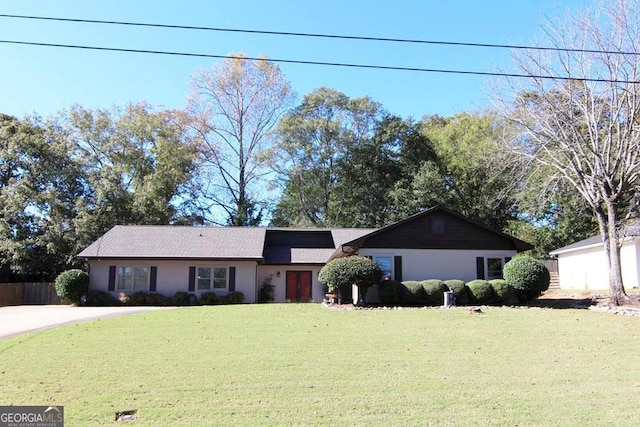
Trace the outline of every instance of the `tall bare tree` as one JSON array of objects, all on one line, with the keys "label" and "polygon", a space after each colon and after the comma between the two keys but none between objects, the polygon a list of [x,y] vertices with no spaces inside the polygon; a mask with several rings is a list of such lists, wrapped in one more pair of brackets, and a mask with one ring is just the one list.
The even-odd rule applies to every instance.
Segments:
[{"label": "tall bare tree", "polygon": [[261,204],[265,202],[265,197],[261,194],[266,188],[262,180],[269,171],[264,154],[272,144],[272,131],[282,115],[293,100],[294,92],[278,66],[271,62],[265,57],[257,61],[248,60],[243,54],[236,54],[207,70],[199,70],[191,78],[191,93],[188,99],[187,108],[194,121],[194,126],[202,142],[202,155],[208,167],[201,176],[202,195],[212,209],[222,209],[229,225],[255,225],[261,221]]},{"label": "tall bare tree", "polygon": [[617,305],[627,300],[621,273],[620,246],[624,237],[623,208],[638,189],[640,182],[640,57],[640,11],[636,0],[602,1],[595,7],[579,15],[571,15],[564,21],[550,22],[542,44],[556,50],[526,50],[516,52],[514,56],[518,72],[528,75],[529,79],[511,79],[510,83],[512,92],[517,94],[515,100],[501,99],[508,108],[507,115],[517,126],[519,133],[511,142],[511,147],[534,161],[554,171],[553,178],[569,183],[587,202],[594,212],[598,222],[609,267],[610,304]]}]

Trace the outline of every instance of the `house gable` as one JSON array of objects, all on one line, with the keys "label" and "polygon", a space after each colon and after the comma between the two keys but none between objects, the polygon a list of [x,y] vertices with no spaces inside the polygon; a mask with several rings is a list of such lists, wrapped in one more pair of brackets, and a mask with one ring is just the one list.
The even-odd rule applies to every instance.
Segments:
[{"label": "house gable", "polygon": [[350,242],[345,245],[354,248],[420,249],[508,250],[524,251],[532,248],[532,245],[474,222],[460,215],[441,207],[436,207],[413,216]]}]

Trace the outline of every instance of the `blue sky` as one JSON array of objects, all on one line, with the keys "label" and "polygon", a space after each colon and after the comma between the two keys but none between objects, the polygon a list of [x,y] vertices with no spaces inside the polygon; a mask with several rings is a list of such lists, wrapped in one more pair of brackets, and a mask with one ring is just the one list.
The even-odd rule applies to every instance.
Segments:
[{"label": "blue sky", "polygon": [[[262,30],[498,44],[529,44],[539,35],[546,16],[556,16],[590,3],[576,0],[463,0],[397,1],[389,2],[336,0],[314,1],[184,1],[112,0],[107,2],[50,0],[0,0],[0,14],[13,14]],[[0,113],[22,116],[33,113],[46,117],[77,103],[89,108],[103,108],[144,100],[160,108],[183,108],[189,91],[189,77],[199,68],[209,68],[216,60],[210,59],[9,45],[0,43]],[[288,37],[34,21],[0,18],[0,40],[10,40],[227,55],[231,52],[243,52],[248,56],[266,55],[270,58],[475,71],[492,71],[509,68],[511,53],[507,50]],[[368,96],[381,103],[390,112],[401,116],[418,118],[431,114],[449,116],[458,112],[478,110],[492,106],[485,77],[283,64],[281,69],[300,97],[321,86],[336,88],[351,97]]]}]

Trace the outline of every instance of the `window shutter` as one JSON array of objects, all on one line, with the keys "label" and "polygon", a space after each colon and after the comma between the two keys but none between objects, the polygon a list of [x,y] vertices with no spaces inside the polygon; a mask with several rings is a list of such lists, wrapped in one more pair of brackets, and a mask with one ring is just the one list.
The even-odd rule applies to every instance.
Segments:
[{"label": "window shutter", "polygon": [[230,293],[235,291],[235,278],[236,268],[234,267],[229,267],[228,289]]},{"label": "window shutter", "polygon": [[483,257],[477,257],[476,260],[477,275],[477,279],[485,279],[484,259]]},{"label": "window shutter", "polygon": [[109,266],[108,288],[108,291],[115,291],[116,271],[116,266]]},{"label": "window shutter", "polygon": [[402,279],[402,257],[400,256],[394,256],[394,266],[395,280],[401,283]]},{"label": "window shutter", "polygon": [[150,269],[150,280],[149,291],[152,292],[156,292],[157,272],[157,266],[151,266]]},{"label": "window shutter", "polygon": [[189,274],[188,291],[190,292],[194,292],[195,290],[196,269],[196,267],[195,266],[191,266],[190,268],[189,266]]}]

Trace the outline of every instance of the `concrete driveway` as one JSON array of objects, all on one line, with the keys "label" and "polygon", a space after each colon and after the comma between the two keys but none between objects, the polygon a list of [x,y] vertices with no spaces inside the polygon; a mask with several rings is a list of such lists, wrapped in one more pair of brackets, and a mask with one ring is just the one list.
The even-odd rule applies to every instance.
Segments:
[{"label": "concrete driveway", "polygon": [[98,319],[155,310],[168,309],[173,307],[80,307],[65,305],[26,305],[18,306],[0,307],[0,339],[6,338],[30,332],[53,328],[59,326],[73,324]]}]

